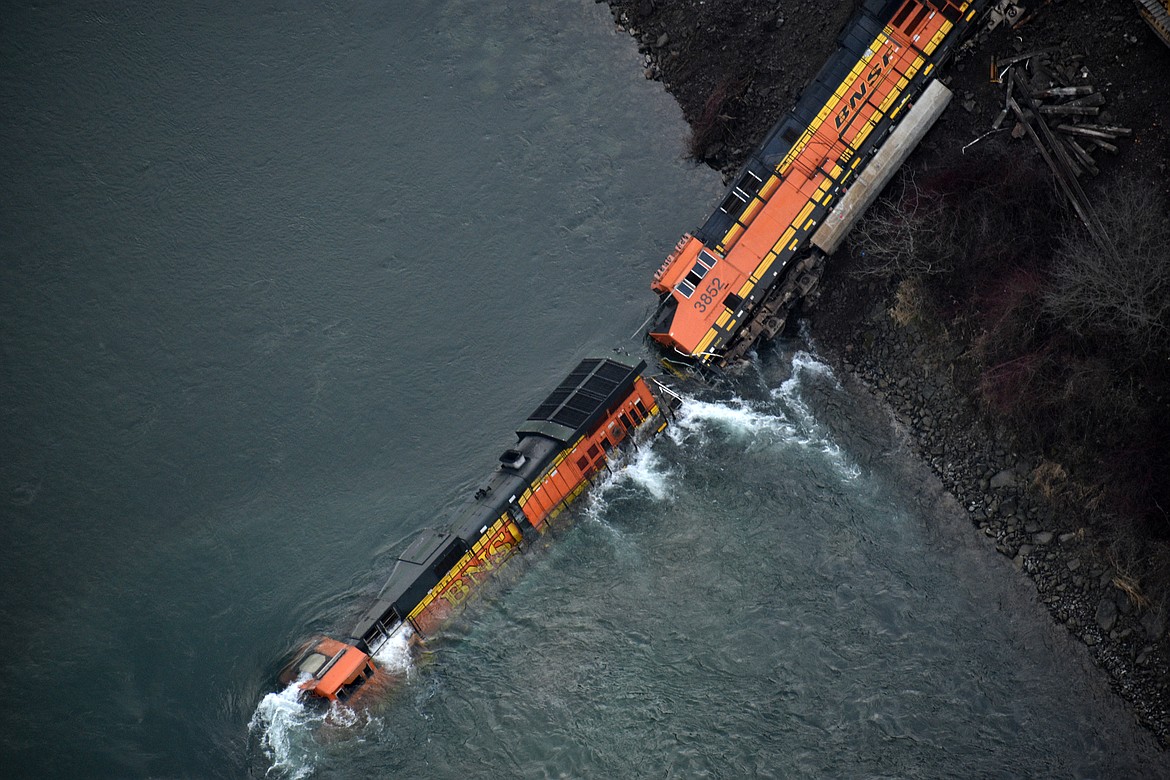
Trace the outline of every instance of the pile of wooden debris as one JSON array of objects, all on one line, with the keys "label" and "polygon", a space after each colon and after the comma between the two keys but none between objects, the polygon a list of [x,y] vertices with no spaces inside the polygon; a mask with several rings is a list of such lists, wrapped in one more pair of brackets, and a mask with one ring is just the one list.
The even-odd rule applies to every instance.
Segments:
[{"label": "pile of wooden debris", "polygon": [[1005,85],[1005,103],[992,128],[999,129],[1010,116],[1016,120],[1011,135],[1016,138],[1032,135],[1051,165],[1056,161],[1077,177],[1087,173],[1098,175],[1099,169],[1093,155],[1103,151],[1113,154],[1118,153],[1117,138],[1133,134],[1131,129],[1101,122],[1106,98],[1089,80],[1089,72],[1081,63],[1082,56],[1075,55],[1062,62],[1054,62],[1048,50],[992,61],[992,79]]},{"label": "pile of wooden debris", "polygon": [[1078,179],[1086,173],[1095,175],[1100,171],[1093,154],[1118,152],[1117,139],[1132,135],[1132,129],[1108,124],[1104,110],[1105,96],[1090,81],[1089,72],[1079,55],[1056,61],[1052,57],[1053,50],[1047,49],[993,60],[991,75],[993,81],[1004,85],[1004,106],[995,119],[992,130],[975,140],[973,144],[990,134],[1009,129],[1014,138],[1030,137],[1053,172],[1057,183],[1082,221],[1106,251],[1113,250],[1092,210]]}]

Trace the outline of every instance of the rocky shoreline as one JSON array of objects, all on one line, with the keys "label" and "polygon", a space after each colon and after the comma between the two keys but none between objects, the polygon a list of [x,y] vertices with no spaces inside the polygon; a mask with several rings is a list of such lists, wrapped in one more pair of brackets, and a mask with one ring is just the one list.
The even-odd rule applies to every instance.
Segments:
[{"label": "rocky shoreline", "polygon": [[[1087,500],[1073,505],[1057,487],[1069,476],[1036,453],[1014,450],[1013,437],[955,380],[968,376],[961,364],[969,343],[906,306],[904,286],[860,281],[849,273],[849,259],[834,257],[822,286],[822,297],[812,316],[813,332],[827,359],[888,406],[907,440],[968,514],[976,533],[1030,578],[1052,617],[1087,648],[1116,691],[1165,748],[1170,747],[1170,650],[1166,594],[1144,593],[1113,556],[1101,530],[1109,512]],[[646,77],[660,80],[678,100],[695,133],[691,154],[727,174],[736,170],[755,142],[779,117],[819,67],[854,4],[785,2],[763,8],[737,0],[684,0],[666,7],[660,0],[608,0],[617,26],[635,38],[645,58]],[[1109,79],[1115,97],[1143,95],[1170,71],[1170,55],[1127,7],[1104,20],[1089,5],[1073,10],[1071,1],[1047,25],[1043,16],[1030,30],[1038,46],[1093,38],[1096,57],[1110,62]],[[962,95],[924,145],[920,158],[955,152],[958,140],[979,136],[999,107],[978,59],[977,53],[952,65],[952,88]],[[1144,145],[1116,164],[1147,171],[1166,159],[1167,133],[1156,118]],[[984,46],[1024,45],[1020,36],[1007,36]]]},{"label": "rocky shoreline", "polygon": [[1139,721],[1154,733],[1163,747],[1170,746],[1170,690],[1167,675],[1170,653],[1165,604],[1148,603],[1114,565],[1093,530],[1094,521],[1076,508],[1054,505],[1045,494],[1047,486],[1063,476],[1035,454],[1015,452],[971,399],[954,385],[955,365],[963,349],[927,323],[910,319],[899,324],[897,301],[884,299],[879,291],[872,293],[860,327],[851,330],[833,326],[851,317],[843,310],[856,304],[843,287],[829,288],[816,313],[813,327],[826,358],[887,406],[907,441],[967,513],[973,526],[996,551],[1009,558],[1035,585],[1037,596],[1057,622],[1064,625],[1074,638],[1083,642],[1114,688],[1130,705]]}]

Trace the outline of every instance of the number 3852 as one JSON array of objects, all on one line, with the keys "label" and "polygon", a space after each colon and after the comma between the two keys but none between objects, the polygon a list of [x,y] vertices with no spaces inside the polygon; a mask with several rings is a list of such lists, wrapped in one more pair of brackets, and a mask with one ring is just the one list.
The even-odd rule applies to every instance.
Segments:
[{"label": "number 3852", "polygon": [[700,295],[695,300],[693,304],[696,309],[700,312],[705,312],[709,306],[716,302],[718,293],[729,286],[716,277],[713,277]]}]

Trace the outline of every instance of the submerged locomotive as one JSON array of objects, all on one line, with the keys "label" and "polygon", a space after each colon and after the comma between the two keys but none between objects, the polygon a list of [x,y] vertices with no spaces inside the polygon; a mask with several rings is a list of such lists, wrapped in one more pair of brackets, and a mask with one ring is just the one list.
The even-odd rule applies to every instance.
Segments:
[{"label": "submerged locomotive", "polygon": [[691,366],[724,368],[741,359],[759,340],[777,335],[794,306],[815,289],[825,258],[837,248],[849,228],[941,113],[951,93],[931,78],[973,22],[982,0],[866,0],[839,37],[837,49],[789,113],[776,124],[737,175],[718,207],[694,234],[686,233],[654,276],[651,288],[662,296],[647,335]]},{"label": "submerged locomotive", "polygon": [[[739,360],[759,340],[779,333],[791,309],[816,286],[825,256],[833,252],[851,225],[937,118],[949,100],[949,92],[931,77],[970,25],[983,0],[867,0],[839,37],[839,47],[789,114],[774,127],[737,176],[720,204],[696,233],[685,235],[656,273],[651,287],[662,296],[648,336],[693,366],[720,368]],[[526,421],[488,480],[458,512],[447,530],[423,530],[399,557],[386,584],[345,641],[324,637],[313,639],[283,672],[280,679],[323,701],[347,701],[385,675],[372,658],[389,642],[407,637],[427,638],[465,605],[472,593],[549,528],[548,524],[605,469],[615,449],[662,430],[679,397],[642,373],[646,364],[613,357],[583,360]]]},{"label": "submerged locomotive", "polygon": [[665,429],[669,411],[678,405],[678,397],[651,378],[641,375],[647,364],[613,356],[583,360],[516,431],[518,442],[503,453],[485,484],[459,509],[447,530],[425,529],[400,555],[376,602],[363,614],[345,642],[323,636],[313,641],[280,674],[283,685],[299,680],[301,690],[320,699],[345,702],[383,675],[372,657],[394,638],[428,638],[466,604],[473,591],[505,566],[509,560],[548,529],[548,524],[607,467],[616,450]]}]

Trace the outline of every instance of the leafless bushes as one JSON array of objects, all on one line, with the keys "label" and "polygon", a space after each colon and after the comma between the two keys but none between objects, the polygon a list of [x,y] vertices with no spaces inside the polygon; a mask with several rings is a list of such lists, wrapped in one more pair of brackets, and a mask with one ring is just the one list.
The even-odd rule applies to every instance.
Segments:
[{"label": "leafless bushes", "polygon": [[950,167],[916,172],[905,168],[888,188],[882,201],[870,209],[854,230],[850,240],[858,262],[853,274],[863,277],[933,280],[966,297],[973,282],[998,275],[1013,263],[1046,254],[1051,244],[1052,187],[1049,173],[1033,164],[990,149]]},{"label": "leafless bushes", "polygon": [[855,272],[860,277],[873,276],[887,278],[915,279],[952,271],[959,249],[956,239],[956,222],[949,214],[943,200],[924,191],[913,174],[904,169],[891,187],[893,194],[869,210],[854,229],[850,240],[862,262]]},{"label": "leafless bushes", "polygon": [[1101,251],[1086,231],[1078,228],[1062,238],[1052,271],[1052,282],[1044,298],[1044,308],[1053,318],[1074,335],[1085,337],[1100,335],[1119,339],[1139,357],[1167,353],[1170,334],[1170,222],[1164,204],[1153,188],[1143,188],[1129,182],[1120,182],[1097,203],[1097,214],[1117,251],[1113,256]]}]

